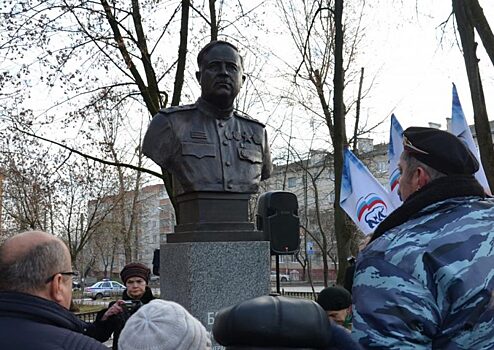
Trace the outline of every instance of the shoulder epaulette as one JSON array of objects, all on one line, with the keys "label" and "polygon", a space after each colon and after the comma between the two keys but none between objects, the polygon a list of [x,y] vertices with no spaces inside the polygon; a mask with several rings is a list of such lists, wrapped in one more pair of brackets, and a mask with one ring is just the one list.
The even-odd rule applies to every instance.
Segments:
[{"label": "shoulder epaulette", "polygon": [[197,108],[196,104],[187,104],[189,105],[185,105],[173,106],[169,107],[160,109],[159,113],[167,114],[184,111],[196,109]]},{"label": "shoulder epaulette", "polygon": [[252,122],[254,122],[263,126],[264,128],[265,126],[265,124],[257,120],[242,112],[235,110],[234,112],[235,116],[243,119],[248,120]]}]

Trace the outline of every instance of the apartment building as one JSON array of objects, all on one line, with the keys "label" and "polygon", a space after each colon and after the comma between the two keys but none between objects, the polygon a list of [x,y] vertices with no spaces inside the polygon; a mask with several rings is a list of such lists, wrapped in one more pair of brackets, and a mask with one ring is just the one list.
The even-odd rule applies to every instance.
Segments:
[{"label": "apartment building", "polygon": [[[110,196],[89,202],[89,212],[93,212],[97,204],[97,212],[105,217],[103,222],[93,236],[87,247],[94,260],[90,273],[100,278],[105,276],[117,276],[126,263],[125,250],[125,239],[129,240],[131,260],[140,262],[152,268],[153,250],[160,248],[160,243],[164,241],[167,233],[173,232],[175,221],[173,207],[163,184],[157,184],[143,187],[135,197],[134,191],[128,191],[122,196]],[[134,198],[136,199],[135,207],[133,204]]]},{"label": "apartment building", "polygon": [[[327,238],[330,264],[329,278],[334,280],[337,260],[336,249],[336,242],[334,229],[333,210],[335,198],[335,178],[332,154],[324,150],[310,151],[306,158],[295,160],[286,164],[279,164],[275,166],[272,177],[263,184],[262,191],[269,191],[282,190],[292,192],[297,196],[299,207],[299,215],[301,226],[301,252],[300,256],[288,255],[280,257],[280,269],[283,273],[292,274],[293,278],[304,279],[307,270],[302,267],[300,260],[311,268],[312,278],[316,280],[322,280],[322,256],[318,241],[322,242],[322,234]],[[378,181],[386,188],[388,181],[388,167],[387,144],[373,144],[373,140],[368,138],[362,138],[358,140],[356,154],[365,164]]]}]

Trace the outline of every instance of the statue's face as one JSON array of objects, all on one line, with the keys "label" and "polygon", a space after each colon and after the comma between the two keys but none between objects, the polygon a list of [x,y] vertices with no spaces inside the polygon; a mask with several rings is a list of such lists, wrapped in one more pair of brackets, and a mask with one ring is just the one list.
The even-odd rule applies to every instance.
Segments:
[{"label": "statue's face", "polygon": [[244,79],[242,66],[239,54],[234,49],[227,45],[221,45],[212,46],[203,58],[200,70],[197,74],[197,77],[201,86],[202,93],[202,97],[209,102],[219,107],[224,108],[232,106],[235,98],[238,94],[242,86]]}]

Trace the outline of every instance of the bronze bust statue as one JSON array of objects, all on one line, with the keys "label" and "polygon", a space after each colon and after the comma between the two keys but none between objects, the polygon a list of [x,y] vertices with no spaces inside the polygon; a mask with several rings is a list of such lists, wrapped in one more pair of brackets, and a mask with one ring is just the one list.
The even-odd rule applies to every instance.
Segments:
[{"label": "bronze bust statue", "polygon": [[144,154],[149,157],[156,163],[173,174],[176,195],[190,192],[205,191],[247,193],[255,193],[258,189],[259,181],[269,177],[272,169],[269,146],[264,125],[246,115],[233,110],[234,99],[239,92],[245,78],[243,74],[242,60],[235,46],[223,41],[214,41],[205,46],[198,55],[199,70],[196,75],[201,87],[202,95],[195,104],[162,109],[153,119],[144,138],[143,147]]},{"label": "bronze bust statue", "polygon": [[[272,170],[272,165],[266,131],[264,125],[242,113],[234,110],[233,105],[245,79],[243,72],[243,61],[236,47],[226,41],[212,41],[199,52],[197,59],[199,70],[196,75],[201,87],[201,97],[193,104],[162,109],[151,121],[143,142],[143,152],[163,169],[172,173],[175,194],[179,203],[185,201],[179,197],[192,193],[205,193],[216,198],[233,198],[227,194],[251,194],[258,191],[260,181],[269,177]],[[198,213],[195,218],[182,217],[181,224],[203,220]],[[192,207],[186,207],[186,211],[190,211]]]}]

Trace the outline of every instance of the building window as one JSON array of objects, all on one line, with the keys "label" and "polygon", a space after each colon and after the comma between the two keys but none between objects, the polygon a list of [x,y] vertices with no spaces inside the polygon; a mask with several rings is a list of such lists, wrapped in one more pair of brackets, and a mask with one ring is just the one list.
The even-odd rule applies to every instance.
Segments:
[{"label": "building window", "polygon": [[330,193],[327,197],[327,198],[330,203],[334,203],[335,199],[335,195],[334,193]]},{"label": "building window", "polygon": [[388,165],[387,161],[378,161],[377,164],[377,171],[383,173],[381,172],[386,172],[388,167]]},{"label": "building window", "polygon": [[295,177],[291,177],[289,178],[288,179],[288,188],[292,188],[296,186],[297,179]]}]

